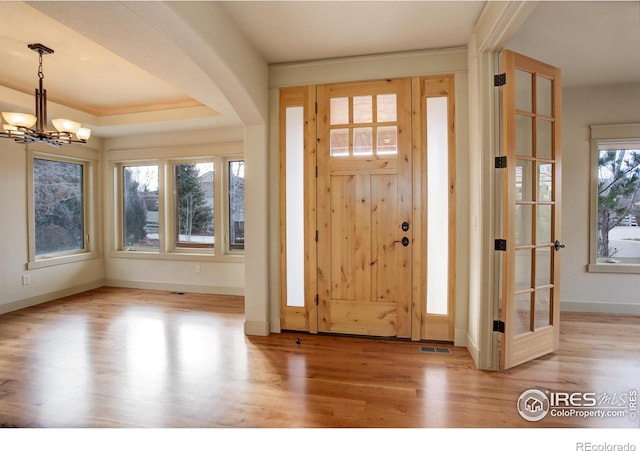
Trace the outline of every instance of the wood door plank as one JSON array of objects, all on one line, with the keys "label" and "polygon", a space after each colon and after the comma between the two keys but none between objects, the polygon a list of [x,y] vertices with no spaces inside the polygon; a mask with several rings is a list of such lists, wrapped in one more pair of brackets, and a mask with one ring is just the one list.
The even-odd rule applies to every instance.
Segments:
[{"label": "wood door plank", "polygon": [[356,229],[354,238],[355,254],[355,298],[360,299],[371,300],[371,253],[371,194],[370,189],[372,177],[368,174],[358,174],[356,177],[355,222]]},{"label": "wood door plank", "polygon": [[350,175],[331,178],[331,266],[330,280],[332,284],[331,299],[353,299],[355,293],[353,256],[355,249],[354,236],[356,225],[353,213],[355,206],[355,176]]},{"label": "wood door plank", "polygon": [[381,302],[397,302],[397,292],[396,287],[398,276],[397,269],[396,247],[402,244],[394,242],[399,238],[399,229],[396,225],[397,219],[396,211],[397,207],[395,201],[397,194],[397,177],[390,175],[379,175],[374,177],[372,184],[373,211],[372,222],[373,233],[378,237],[376,252],[376,272],[374,276],[377,283],[377,290],[374,294],[374,300]]}]

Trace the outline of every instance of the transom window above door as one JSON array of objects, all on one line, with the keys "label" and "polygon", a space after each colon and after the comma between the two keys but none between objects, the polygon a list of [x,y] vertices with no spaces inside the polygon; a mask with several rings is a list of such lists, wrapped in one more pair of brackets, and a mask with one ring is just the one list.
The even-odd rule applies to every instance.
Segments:
[{"label": "transom window above door", "polygon": [[348,157],[396,155],[398,150],[397,96],[394,92],[389,94],[363,95],[330,98],[330,157]]}]

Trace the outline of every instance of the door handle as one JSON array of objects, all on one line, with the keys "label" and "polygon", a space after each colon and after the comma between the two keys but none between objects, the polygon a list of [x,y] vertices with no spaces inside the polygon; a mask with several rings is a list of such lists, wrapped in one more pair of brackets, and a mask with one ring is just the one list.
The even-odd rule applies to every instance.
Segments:
[{"label": "door handle", "polygon": [[560,242],[561,241],[556,240],[554,244],[555,250],[558,251],[562,248],[565,248],[565,245]]},{"label": "door handle", "polygon": [[393,242],[396,243],[401,243],[404,247],[408,246],[410,242],[408,237],[404,237],[400,240],[397,240]]}]

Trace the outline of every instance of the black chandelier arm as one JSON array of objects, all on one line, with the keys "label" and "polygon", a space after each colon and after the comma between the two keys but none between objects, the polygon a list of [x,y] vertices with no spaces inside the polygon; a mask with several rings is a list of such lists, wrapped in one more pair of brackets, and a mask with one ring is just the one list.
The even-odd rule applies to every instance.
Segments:
[{"label": "black chandelier arm", "polygon": [[88,140],[84,139],[74,138],[73,134],[69,132],[47,131],[42,131],[31,129],[26,127],[18,126],[16,130],[0,131],[0,137],[13,139],[18,143],[27,144],[25,143],[39,142],[47,144],[54,147],[59,147],[64,144],[86,144]]}]

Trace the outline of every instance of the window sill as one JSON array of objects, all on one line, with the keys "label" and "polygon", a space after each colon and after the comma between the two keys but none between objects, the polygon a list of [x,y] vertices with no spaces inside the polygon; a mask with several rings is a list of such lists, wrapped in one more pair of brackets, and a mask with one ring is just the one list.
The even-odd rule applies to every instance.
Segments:
[{"label": "window sill", "polygon": [[29,270],[66,264],[100,258],[100,254],[96,252],[87,252],[83,253],[70,255],[57,256],[53,256],[48,258],[43,258],[27,263],[27,268]]},{"label": "window sill", "polygon": [[640,264],[611,263],[606,263],[602,262],[604,263],[589,264],[587,270],[591,273],[610,273],[633,274],[640,274]]},{"label": "window sill", "polygon": [[234,263],[244,263],[244,255],[236,255],[232,254],[226,255],[218,255],[198,253],[178,252],[167,253],[153,252],[138,250],[133,250],[131,251],[113,251],[109,254],[111,258],[129,258],[136,259],[159,260],[190,261],[215,262]]}]

